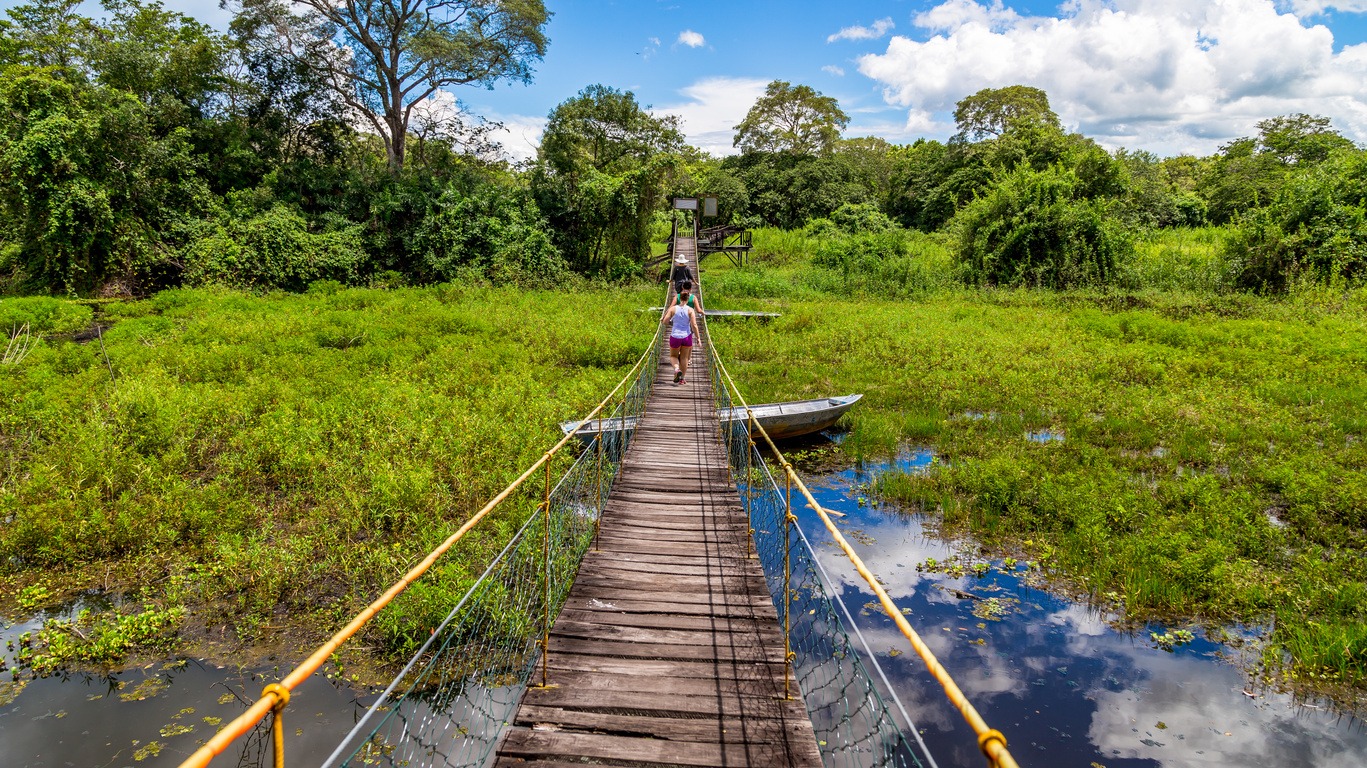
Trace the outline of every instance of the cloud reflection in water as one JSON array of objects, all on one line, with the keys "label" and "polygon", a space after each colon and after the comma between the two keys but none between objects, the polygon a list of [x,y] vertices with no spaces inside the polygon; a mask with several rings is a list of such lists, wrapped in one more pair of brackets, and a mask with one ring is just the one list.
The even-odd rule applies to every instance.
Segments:
[{"label": "cloud reflection in water", "polygon": [[[860,487],[891,467],[905,471],[928,466],[933,454],[923,451],[900,455],[896,461],[811,478],[810,487],[822,506],[847,514],[836,522],[900,608],[911,610],[908,619],[990,725],[1003,731],[1021,765],[1087,765],[1094,761],[1106,766],[1275,765],[1285,768],[1346,768],[1367,765],[1367,734],[1361,722],[1296,705],[1288,694],[1264,693],[1250,699],[1244,673],[1219,657],[1239,652],[1198,635],[1195,642],[1167,652],[1152,646],[1147,628],[1129,635],[1111,627],[1112,615],[1024,585],[1018,575],[993,570],[981,578],[918,572],[915,565],[931,557],[943,562],[957,551],[926,535],[918,519],[888,509],[859,505]],[[878,610],[860,611],[874,597],[810,509],[800,509],[799,521],[932,752],[941,766],[981,764],[974,735],[892,623]],[[990,597],[1017,599],[999,622],[973,616],[974,599],[960,599],[937,585]]]}]

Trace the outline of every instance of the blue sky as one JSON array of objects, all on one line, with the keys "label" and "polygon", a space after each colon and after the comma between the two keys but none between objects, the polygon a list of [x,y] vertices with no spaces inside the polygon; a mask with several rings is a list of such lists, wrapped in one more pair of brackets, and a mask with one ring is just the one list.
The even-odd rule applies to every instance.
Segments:
[{"label": "blue sky", "polygon": [[[682,117],[690,141],[716,154],[731,152],[732,130],[770,79],[804,83],[837,98],[852,120],[846,136],[878,135],[895,142],[951,135],[953,103],[978,89],[1021,83],[1043,88],[1065,124],[1115,148],[1147,149],[1165,155],[1182,152],[1209,153],[1231,138],[1254,133],[1257,119],[1294,112],[1328,115],[1342,132],[1360,143],[1367,142],[1367,0],[1068,0],[1064,3],[1004,0],[875,0],[857,3],[684,0],[548,0],[550,48],[531,85],[501,84],[492,91],[464,87],[453,94],[474,112],[505,122],[504,143],[514,156],[532,153],[547,112],[588,84],[599,83],[633,91],[641,102]],[[168,0],[166,5],[223,27],[228,16],[214,1]]]}]

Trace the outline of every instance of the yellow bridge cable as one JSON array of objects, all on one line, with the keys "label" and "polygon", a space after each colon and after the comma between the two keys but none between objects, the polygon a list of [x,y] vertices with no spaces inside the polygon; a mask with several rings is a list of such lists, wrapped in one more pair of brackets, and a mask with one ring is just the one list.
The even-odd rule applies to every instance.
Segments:
[{"label": "yellow bridge cable", "polygon": [[732,392],[746,411],[749,423],[763,436],[786,473],[819,516],[860,575],[873,590],[886,614],[893,620],[944,690],[947,697],[977,734],[979,747],[992,765],[1001,768],[1018,768],[1018,764],[1008,750],[1005,736],[998,731],[989,727],[918,634],[908,623],[874,575],[862,561],[818,502],[757,420],[713,346],[714,358]]},{"label": "yellow bridge cable", "polygon": [[[577,431],[596,416],[636,374],[659,341],[660,328],[657,324],[655,335],[643,354],[618,384],[580,423],[517,478],[392,586],[281,681],[267,686],[258,700],[180,764],[180,768],[201,768],[223,752],[236,740],[255,728],[269,713],[274,712],[279,716],[288,702],[292,691],[316,672],[339,647],[414,581],[425,573],[438,559],[572,439],[577,439]],[[283,730],[277,721],[274,738],[275,767],[283,768]]]}]

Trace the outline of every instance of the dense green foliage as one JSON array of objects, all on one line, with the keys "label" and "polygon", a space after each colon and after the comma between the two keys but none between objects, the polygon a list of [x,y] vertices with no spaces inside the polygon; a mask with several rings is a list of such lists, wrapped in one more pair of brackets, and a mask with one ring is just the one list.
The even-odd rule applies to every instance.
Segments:
[{"label": "dense green foliage", "polygon": [[1367,152],[1340,152],[1318,165],[1287,180],[1271,205],[1249,211],[1236,226],[1230,242],[1230,254],[1239,264],[1238,282],[1241,287],[1280,292],[1296,281],[1324,282],[1341,285],[1346,281],[1359,279],[1367,268]]},{"label": "dense green foliage", "polygon": [[[452,115],[407,134],[412,147],[406,163],[374,135],[356,131],[344,95],[330,90],[308,61],[280,55],[270,4],[247,3],[225,35],[154,3],[108,0],[102,22],[80,16],[73,2],[47,0],[8,11],[12,21],[0,28],[0,230],[0,292],[139,295],[170,286],[209,284],[300,290],[315,278],[363,285],[392,273],[415,283],[446,279],[459,270],[475,270],[494,280],[554,279],[562,268],[539,209],[528,203],[525,180],[488,153],[487,127]],[[535,3],[522,4],[532,38],[540,34]],[[466,214],[476,214],[481,228],[472,232]],[[489,77],[525,76],[509,69]]]},{"label": "dense green foliage", "polygon": [[989,284],[1060,288],[1111,283],[1119,263],[1129,258],[1131,247],[1121,222],[1110,216],[1107,203],[1079,197],[1080,182],[1075,175],[1052,168],[1039,172],[1024,168],[1014,171],[988,193],[964,208],[955,219],[958,255],[973,280]]},{"label": "dense green foliage", "polygon": [[678,164],[684,141],[675,118],[657,118],[642,110],[631,93],[594,84],[552,110],[530,183],[540,205],[547,215],[562,250],[582,269],[609,269],[625,261],[628,268],[636,268],[641,255],[649,251],[650,225],[655,212],[663,206],[665,186]]},{"label": "dense green foliage", "polygon": [[[544,57],[548,43],[544,29],[550,17],[541,0],[384,0],[355,0],[340,6],[331,0],[243,0],[238,15],[272,36],[263,40],[281,57],[310,72],[371,127],[382,140],[390,169],[397,174],[404,167],[412,121],[434,116],[424,100],[445,87],[467,85],[492,85],[501,80],[530,82],[533,63]],[[439,123],[455,117],[434,115]]]},{"label": "dense green foliage", "polygon": [[[552,110],[535,161],[512,166],[490,138],[497,127],[423,95],[436,86],[526,79],[547,46],[541,2],[456,3],[464,11],[444,42],[396,29],[384,48],[339,69],[334,43],[359,39],[370,4],[356,5],[357,18],[335,18],[332,4],[308,0],[302,17],[275,0],[253,0],[238,7],[227,34],[145,0],[104,0],[104,19],[86,18],[71,0],[39,0],[7,11],[0,40],[0,293],[128,296],[189,284],[297,290],[320,278],[352,285],[437,282],[468,274],[499,282],[550,284],[573,272],[629,280],[655,252],[671,195],[717,195],[721,223],[799,229],[849,206],[875,209],[902,228],[951,235],[957,277],[972,285],[1125,287],[1135,274],[1131,245],[1162,229],[1227,226],[1226,260],[1235,266],[1218,289],[1281,292],[1300,282],[1347,284],[1360,280],[1363,248],[1363,152],[1321,117],[1299,114],[1263,119],[1255,136],[1233,140],[1205,159],[1106,149],[1063,127],[1044,92],[1024,85],[984,89],[958,102],[955,137],[896,146],[874,137],[842,138],[849,119],[836,100],[803,85],[774,80],[736,128],[737,156],[712,158],[685,144],[678,117],[654,114],[629,91],[592,84]],[[861,244],[860,263],[885,259],[896,273],[901,238],[885,236]],[[448,11],[404,2],[417,15]],[[476,42],[475,26],[494,36]]]},{"label": "dense green foliage", "polygon": [[786,153],[798,155],[826,154],[832,151],[849,119],[833,97],[825,96],[806,85],[796,85],[776,79],[767,85],[765,92],[750,109],[742,122],[735,127],[736,133],[733,144],[746,153]]}]

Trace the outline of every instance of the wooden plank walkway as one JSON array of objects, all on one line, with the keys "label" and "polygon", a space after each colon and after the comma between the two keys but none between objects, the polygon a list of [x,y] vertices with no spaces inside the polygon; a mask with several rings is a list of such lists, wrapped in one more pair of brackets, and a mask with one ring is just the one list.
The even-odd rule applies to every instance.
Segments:
[{"label": "wooden plank walkway", "polygon": [[721,445],[705,350],[696,346],[685,385],[674,385],[667,350],[663,351],[645,413],[603,513],[599,548],[588,553],[550,635],[548,688],[528,688],[496,755],[498,766],[638,765],[719,766],[821,766],[821,759],[797,684],[785,701],[782,633],[758,560],[748,557],[748,524]]}]

